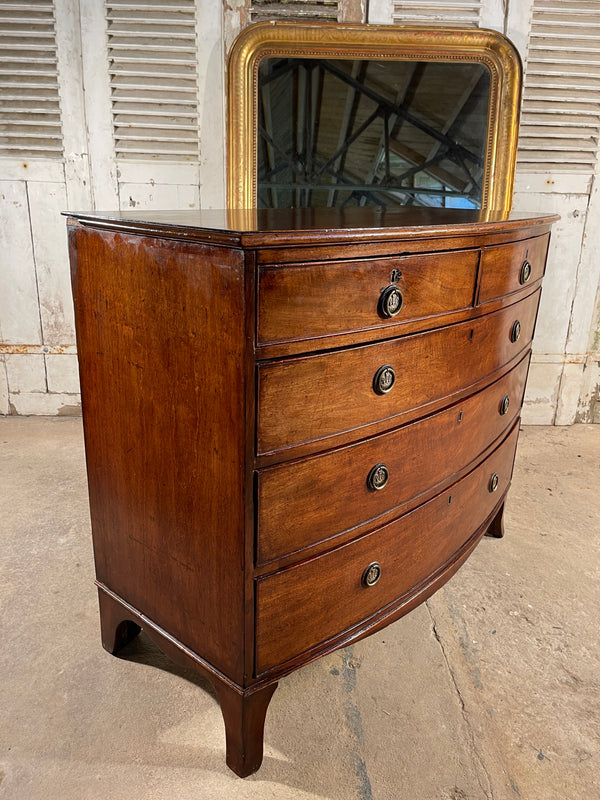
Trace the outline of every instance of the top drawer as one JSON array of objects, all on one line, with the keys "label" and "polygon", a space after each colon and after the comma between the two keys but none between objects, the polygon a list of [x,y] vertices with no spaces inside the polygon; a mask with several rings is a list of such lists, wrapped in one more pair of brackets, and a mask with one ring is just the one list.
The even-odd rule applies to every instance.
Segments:
[{"label": "top drawer", "polygon": [[259,268],[257,342],[263,344],[318,337],[371,328],[442,314],[472,306],[480,251],[473,249],[367,260],[334,262]]},{"label": "top drawer", "polygon": [[514,292],[542,278],[544,271],[550,233],[546,235],[507,244],[498,245],[484,248],[482,260],[482,273],[479,296],[479,302],[485,302]]}]

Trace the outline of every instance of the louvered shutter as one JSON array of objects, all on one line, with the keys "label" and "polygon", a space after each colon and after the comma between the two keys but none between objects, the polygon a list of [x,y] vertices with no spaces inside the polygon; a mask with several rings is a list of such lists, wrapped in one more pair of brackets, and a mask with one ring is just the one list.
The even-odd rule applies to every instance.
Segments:
[{"label": "louvered shutter", "polygon": [[338,21],[338,0],[251,0],[249,9],[251,22],[257,22],[265,20],[292,19],[299,20],[304,19],[309,20]]},{"label": "louvered shutter", "polygon": [[482,4],[481,0],[447,0],[440,2],[440,0],[393,0],[393,23],[400,24],[454,26],[478,26],[480,22],[481,8]]},{"label": "louvered shutter", "polygon": [[518,166],[525,171],[563,171],[592,173],[595,165],[600,124],[600,3],[578,0],[534,0],[522,111],[518,157]]},{"label": "louvered shutter", "polygon": [[57,72],[56,37],[53,0],[11,0],[0,5],[0,157],[62,159],[63,151]]},{"label": "louvered shutter", "polygon": [[195,0],[147,0],[143,3],[132,0],[108,0],[106,4],[109,65],[115,151],[117,159],[170,160],[198,160],[198,93]]}]

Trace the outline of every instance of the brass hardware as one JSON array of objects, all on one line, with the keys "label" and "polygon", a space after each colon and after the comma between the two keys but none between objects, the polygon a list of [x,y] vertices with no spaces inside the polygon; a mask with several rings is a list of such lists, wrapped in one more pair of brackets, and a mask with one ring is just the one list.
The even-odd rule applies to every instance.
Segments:
[{"label": "brass hardware", "polygon": [[530,262],[526,258],[522,265],[520,273],[520,277],[519,279],[521,284],[525,284],[530,280],[532,269]]},{"label": "brass hardware", "polygon": [[373,386],[375,393],[380,395],[387,394],[393,388],[395,381],[395,371],[391,365],[384,365],[378,369],[374,377]]},{"label": "brass hardware", "polygon": [[381,565],[377,562],[372,562],[364,571],[361,580],[362,585],[367,588],[372,586],[376,584],[379,580],[381,576]]},{"label": "brass hardware", "polygon": [[393,318],[399,313],[403,306],[403,295],[397,286],[393,285],[390,285],[384,289],[380,296],[378,307],[379,314],[385,318]]},{"label": "brass hardware", "polygon": [[519,320],[516,320],[513,325],[511,330],[510,337],[511,342],[516,343],[520,337],[521,333],[521,325]]},{"label": "brass hardware", "polygon": [[391,272],[390,279],[390,283],[395,284],[393,283],[397,283],[402,275],[402,272],[399,270],[394,268]]},{"label": "brass hardware", "polygon": [[495,492],[498,488],[499,480],[498,474],[497,473],[493,473],[490,479],[489,485],[489,489],[490,493],[491,493]]},{"label": "brass hardware", "polygon": [[500,415],[504,415],[508,412],[510,401],[509,395],[505,394],[501,401],[500,405],[499,410]]},{"label": "brass hardware", "polygon": [[367,484],[369,489],[378,491],[383,489],[387,484],[389,477],[389,471],[387,465],[383,463],[377,463],[370,471],[367,480]]}]

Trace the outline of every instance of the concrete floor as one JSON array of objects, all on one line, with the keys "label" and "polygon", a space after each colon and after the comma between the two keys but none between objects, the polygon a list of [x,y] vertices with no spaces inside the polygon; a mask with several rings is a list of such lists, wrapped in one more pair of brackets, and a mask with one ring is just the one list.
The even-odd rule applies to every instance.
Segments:
[{"label": "concrete floor", "polygon": [[313,664],[281,681],[266,718],[264,767],[247,780],[238,779],[224,766],[224,729],[216,701],[202,681],[171,665],[142,634],[116,659],[100,649],[80,419],[5,418],[0,420],[0,796],[12,800],[205,800],[279,800],[327,798],[333,800],[598,800],[600,796],[600,648],[598,640],[600,504],[598,484],[600,461],[600,426],[524,429],[507,510],[505,540],[484,539],[466,566],[429,602],[379,634]]}]

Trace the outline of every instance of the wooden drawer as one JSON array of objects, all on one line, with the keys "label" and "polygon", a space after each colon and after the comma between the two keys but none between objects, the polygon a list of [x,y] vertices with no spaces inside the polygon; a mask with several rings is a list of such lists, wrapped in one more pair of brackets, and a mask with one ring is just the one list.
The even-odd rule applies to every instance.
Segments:
[{"label": "wooden drawer", "polygon": [[[431,581],[436,572],[453,561],[459,550],[488,518],[508,488],[511,476],[518,429],[516,425],[501,446],[476,469],[443,493],[384,527],[318,557],[257,580],[256,641],[256,670],[259,674],[282,664],[361,623]],[[381,565],[381,577],[375,585],[366,588],[362,582],[363,573],[373,561]],[[491,478],[495,473],[498,477],[497,490],[491,491]]]},{"label": "wooden drawer", "polygon": [[508,244],[485,247],[483,252],[482,263],[482,271],[479,295],[479,302],[485,302],[509,294],[535,282],[543,277],[549,241],[549,234]]},{"label": "wooden drawer", "polygon": [[[529,361],[528,355],[508,374],[488,387],[463,401],[422,420],[362,442],[319,455],[265,469],[258,473],[258,517],[257,560],[261,564],[335,536],[381,516],[425,493],[431,494],[454,473],[465,469],[513,423],[520,410]],[[383,462],[389,476],[383,489],[368,488],[370,471]]]},{"label": "wooden drawer", "polygon": [[[373,260],[344,261],[259,268],[258,280],[258,319],[257,341],[261,344],[309,338],[365,329],[442,314],[472,306],[480,253],[479,248]],[[380,305],[382,294],[393,282],[404,298],[400,311],[392,318],[386,318]]]},{"label": "wooden drawer", "polygon": [[[456,394],[497,370],[519,354],[529,343],[533,333],[539,296],[538,291],[519,303],[470,321],[385,342],[315,355],[265,363],[258,368],[257,452],[262,455],[298,444],[324,439],[337,433],[351,431],[378,421],[390,420],[390,428],[398,416]],[[385,394],[376,393],[374,386],[378,372],[385,366],[391,366],[396,374],[392,390]],[[511,331],[518,320],[520,324],[520,336],[515,343],[511,338]]]}]

